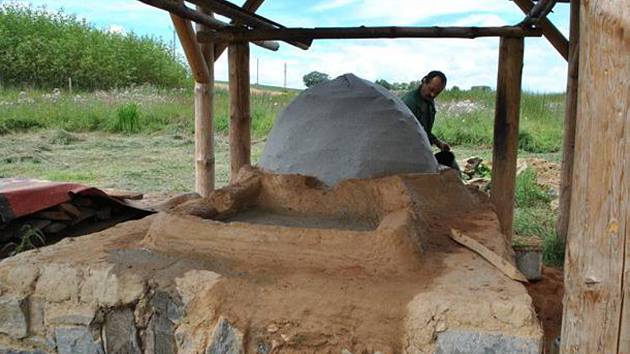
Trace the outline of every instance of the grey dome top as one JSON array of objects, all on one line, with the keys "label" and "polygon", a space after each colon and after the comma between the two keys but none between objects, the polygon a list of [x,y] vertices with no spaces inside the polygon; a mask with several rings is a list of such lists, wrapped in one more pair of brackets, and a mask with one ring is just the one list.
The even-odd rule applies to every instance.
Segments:
[{"label": "grey dome top", "polygon": [[269,136],[260,161],[260,167],[276,173],[295,173],[317,177],[329,186],[349,178],[369,178],[404,173],[431,173],[437,171],[438,165],[432,153],[426,133],[406,106],[399,98],[379,85],[350,74],[345,74],[333,80],[321,83],[306,90],[294,99],[279,115]]}]

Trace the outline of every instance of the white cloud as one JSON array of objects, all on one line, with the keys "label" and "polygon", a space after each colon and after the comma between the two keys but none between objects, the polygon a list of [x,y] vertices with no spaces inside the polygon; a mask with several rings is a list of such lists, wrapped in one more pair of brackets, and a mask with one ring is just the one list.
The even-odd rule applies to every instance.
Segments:
[{"label": "white cloud", "polygon": [[[350,72],[369,80],[384,79],[390,82],[406,82],[419,79],[429,71],[435,69],[444,71],[448,77],[448,87],[457,86],[464,88],[477,85],[496,86],[498,53],[498,38],[483,38],[474,40],[460,39],[417,39],[381,40],[317,41],[309,51],[302,51],[282,44],[280,52],[272,53],[253,47],[251,59],[251,76],[254,83],[256,76],[256,56],[260,63],[259,83],[283,86],[283,63],[287,63],[288,87],[303,87],[302,76],[314,70],[326,73],[333,77]],[[530,91],[549,92],[559,92],[565,89],[566,63],[544,39],[533,39],[526,42],[523,77],[523,88]],[[217,78],[227,79],[227,68],[224,57],[216,67]]]},{"label": "white cloud", "polygon": [[117,25],[113,24],[115,25],[110,25],[108,29],[107,28],[107,32],[121,34],[125,34],[126,32],[123,26]]},{"label": "white cloud", "polygon": [[322,11],[331,10],[346,6],[353,3],[357,2],[357,0],[326,0],[328,1],[323,1],[316,5],[312,7],[312,10],[317,11]]},{"label": "white cloud", "polygon": [[515,5],[506,0],[486,0],[482,2],[469,0],[450,0],[446,1],[424,0],[390,0],[386,2],[379,0],[330,0],[321,2],[310,9],[320,12],[328,10],[345,10],[344,16],[338,17],[344,21],[363,21],[373,23],[404,25],[414,24],[433,17],[447,16],[480,13],[521,13]]},{"label": "white cloud", "polygon": [[503,19],[499,16],[492,14],[472,14],[474,15],[467,16],[458,20],[451,25],[455,26],[504,26],[509,24]]}]

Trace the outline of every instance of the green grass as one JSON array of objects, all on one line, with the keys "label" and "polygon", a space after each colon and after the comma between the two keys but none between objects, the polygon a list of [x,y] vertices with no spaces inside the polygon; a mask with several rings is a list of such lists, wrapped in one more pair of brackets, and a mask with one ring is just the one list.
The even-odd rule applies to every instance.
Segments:
[{"label": "green grass", "polygon": [[[14,89],[0,89],[0,135],[44,129],[60,129],[70,132],[80,132],[101,131],[128,134],[135,133],[151,134],[162,131],[171,132],[193,132],[194,126],[192,89],[162,89],[150,86],[140,86],[122,90],[101,91],[73,94],[66,92],[53,93],[42,90],[30,90],[22,92]],[[268,134],[279,111],[296,95],[295,90],[286,92],[265,92],[251,94],[252,135],[256,138],[262,138]],[[227,133],[229,125],[229,96],[224,88],[218,87],[215,92],[214,105],[214,130],[221,134]]]},{"label": "green grass", "polygon": [[561,240],[557,237],[555,230],[555,226],[557,218],[557,212],[552,210],[549,205],[551,198],[547,191],[536,183],[536,174],[532,169],[527,169],[518,176],[517,181],[515,195],[515,202],[516,206],[514,219],[515,243],[519,243],[519,238],[523,239],[532,238],[540,240],[543,250],[543,264],[553,266],[562,266],[564,259],[564,245]]},{"label": "green grass", "polygon": [[[37,132],[20,133],[3,136],[0,140],[0,178],[14,177],[37,178],[55,181],[74,182],[87,184],[100,188],[115,188],[132,190],[142,192],[180,192],[194,190],[194,165],[193,161],[194,137],[191,132],[164,132],[153,134],[115,134],[104,132],[69,133],[72,137],[64,140],[65,144],[56,142],[60,133],[56,130],[41,130]],[[225,136],[219,135],[215,138],[216,182],[218,187],[224,186],[228,181],[229,169],[229,147]],[[263,145],[262,141],[255,141],[252,145],[252,162],[257,163]]]},{"label": "green grass", "polygon": [[[472,145],[491,146],[493,138],[494,110],[494,92],[476,91],[445,91],[438,99],[442,106],[451,107],[457,102],[467,101],[471,103],[468,109],[460,110],[456,109],[438,109],[434,131],[435,135],[452,145]],[[521,117],[519,127],[519,149],[533,153],[547,153],[560,151],[563,137],[564,94],[545,94],[523,93],[521,101]]]}]

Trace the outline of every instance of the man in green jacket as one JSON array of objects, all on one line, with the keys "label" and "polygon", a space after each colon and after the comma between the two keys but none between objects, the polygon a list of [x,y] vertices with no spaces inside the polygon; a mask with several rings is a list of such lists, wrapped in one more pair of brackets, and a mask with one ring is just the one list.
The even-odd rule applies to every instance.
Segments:
[{"label": "man in green jacket", "polygon": [[445,75],[439,71],[431,71],[422,79],[419,87],[405,94],[402,99],[415,116],[418,121],[422,126],[427,134],[430,143],[436,146],[442,151],[450,151],[450,145],[434,136],[432,130],[434,124],[436,111],[434,103],[434,99],[442,92],[446,85],[447,79]]}]

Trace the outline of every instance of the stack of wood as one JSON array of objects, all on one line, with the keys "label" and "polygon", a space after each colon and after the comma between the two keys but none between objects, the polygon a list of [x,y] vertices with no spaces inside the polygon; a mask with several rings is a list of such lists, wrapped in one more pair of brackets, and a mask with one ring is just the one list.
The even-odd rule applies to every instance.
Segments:
[{"label": "stack of wood", "polygon": [[19,238],[26,225],[33,229],[39,230],[46,236],[54,236],[69,232],[76,227],[91,223],[104,222],[119,214],[123,207],[104,198],[93,198],[77,196],[69,201],[29,215],[22,217],[0,227],[0,242],[4,243],[12,239]]}]

